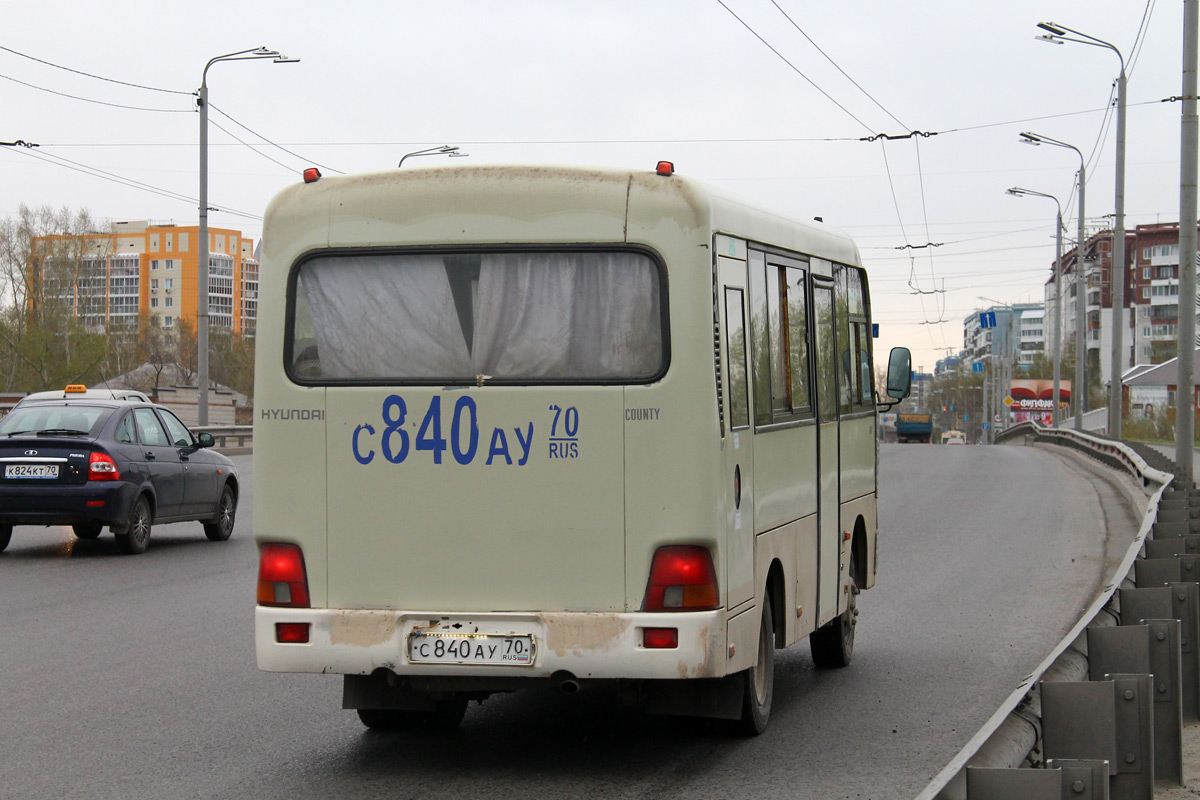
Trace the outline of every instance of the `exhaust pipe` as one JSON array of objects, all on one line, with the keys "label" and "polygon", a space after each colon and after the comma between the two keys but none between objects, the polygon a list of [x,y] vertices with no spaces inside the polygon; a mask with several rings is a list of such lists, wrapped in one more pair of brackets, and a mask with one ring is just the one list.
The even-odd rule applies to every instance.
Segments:
[{"label": "exhaust pipe", "polygon": [[560,691],[565,694],[576,694],[580,689],[580,685],[574,675],[566,671],[562,671],[552,675],[552,681],[554,681]]}]

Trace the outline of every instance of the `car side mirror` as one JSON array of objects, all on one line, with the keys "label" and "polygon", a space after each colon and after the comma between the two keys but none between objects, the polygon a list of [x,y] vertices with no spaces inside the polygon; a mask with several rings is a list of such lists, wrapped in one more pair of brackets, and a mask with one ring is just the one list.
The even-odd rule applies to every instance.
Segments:
[{"label": "car side mirror", "polygon": [[886,387],[886,399],[876,401],[880,410],[887,410],[899,403],[911,393],[911,354],[908,348],[902,347],[896,347],[891,350],[889,358]]},{"label": "car side mirror", "polygon": [[197,435],[198,445],[203,448],[209,448],[215,446],[215,440],[212,434],[207,432],[202,432]]}]

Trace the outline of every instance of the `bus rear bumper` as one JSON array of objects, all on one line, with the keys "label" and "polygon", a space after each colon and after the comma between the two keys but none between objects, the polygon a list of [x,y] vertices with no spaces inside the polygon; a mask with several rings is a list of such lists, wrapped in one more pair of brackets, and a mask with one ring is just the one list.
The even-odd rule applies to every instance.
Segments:
[{"label": "bus rear bumper", "polygon": [[[444,676],[512,678],[547,678],[566,671],[577,679],[665,679],[722,677],[726,674],[724,610],[680,613],[508,612],[472,614],[382,610],[298,609],[257,606],[255,616],[257,667],[263,671],[369,675],[381,669],[403,676]],[[454,641],[452,637],[503,647],[510,636],[532,643],[533,654],[526,664],[429,662],[414,658],[414,645]],[[675,630],[676,647],[646,647],[646,629]],[[279,625],[307,625],[307,643],[284,642]]]}]

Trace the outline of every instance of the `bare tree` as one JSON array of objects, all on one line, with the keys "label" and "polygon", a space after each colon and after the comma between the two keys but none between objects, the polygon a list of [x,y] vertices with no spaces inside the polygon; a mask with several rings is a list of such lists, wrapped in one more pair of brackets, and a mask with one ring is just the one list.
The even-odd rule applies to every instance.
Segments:
[{"label": "bare tree", "polygon": [[90,381],[101,373],[106,346],[102,330],[88,330],[89,314],[94,320],[99,308],[101,324],[105,293],[103,259],[111,245],[111,237],[97,232],[97,225],[86,210],[71,211],[67,206],[56,211],[47,206],[32,209],[21,204],[17,216],[0,222],[0,344],[0,388],[7,390],[33,390],[61,387],[66,382]]},{"label": "bare tree", "polygon": [[197,372],[197,342],[195,321],[191,318],[179,317],[176,322],[176,341],[177,363],[181,378],[189,384],[196,382]]},{"label": "bare tree", "polygon": [[139,351],[141,363],[149,364],[153,369],[153,384],[150,388],[150,392],[157,393],[163,372],[167,366],[175,363],[179,357],[174,334],[162,326],[160,317],[143,311],[139,324],[141,335]]}]

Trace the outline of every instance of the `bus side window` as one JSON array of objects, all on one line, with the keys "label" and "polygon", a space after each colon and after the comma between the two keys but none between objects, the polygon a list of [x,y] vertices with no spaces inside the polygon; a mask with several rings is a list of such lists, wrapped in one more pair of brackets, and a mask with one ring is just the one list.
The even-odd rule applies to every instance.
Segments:
[{"label": "bus side window", "polygon": [[738,288],[725,287],[727,354],[727,369],[729,386],[730,424],[731,430],[749,427],[749,411],[746,355],[745,322],[743,306],[743,292]]},{"label": "bus side window", "polygon": [[855,405],[874,407],[872,366],[871,361],[871,328],[866,299],[865,274],[861,269],[849,267],[846,271],[847,281],[847,304],[852,332],[851,343],[856,347],[856,362],[858,366],[855,385],[857,389],[854,401]]},{"label": "bus side window", "polygon": [[813,290],[814,339],[817,359],[817,401],[818,420],[823,423],[837,420],[836,402],[836,375],[837,369],[834,336],[834,314],[832,292],[830,288],[818,285]]},{"label": "bus side window", "polygon": [[836,286],[837,348],[841,365],[839,391],[839,409],[842,414],[848,413],[856,406],[873,405],[869,331],[870,327],[866,309],[863,276],[861,269],[839,265],[836,268]]},{"label": "bus side window", "polygon": [[750,305],[751,352],[753,369],[754,393],[754,420],[757,425],[771,424],[772,418],[770,348],[768,326],[767,271],[765,253],[751,249],[748,254]]},{"label": "bus side window", "polygon": [[855,387],[856,369],[853,359],[856,350],[851,339],[850,302],[848,283],[849,274],[854,271],[842,265],[835,265],[835,306],[836,348],[840,367],[838,377],[838,408],[840,414],[850,413],[853,400],[858,394]]},{"label": "bus side window", "polygon": [[788,324],[788,346],[790,358],[791,405],[794,412],[806,411],[811,408],[809,365],[809,355],[807,337],[807,297],[805,273],[802,269],[787,267],[786,272],[787,312]]}]

